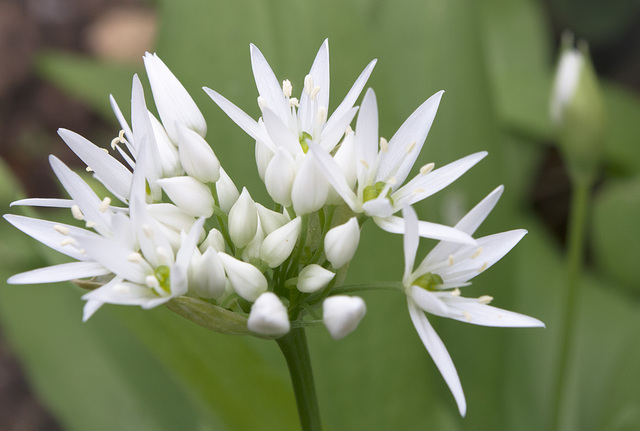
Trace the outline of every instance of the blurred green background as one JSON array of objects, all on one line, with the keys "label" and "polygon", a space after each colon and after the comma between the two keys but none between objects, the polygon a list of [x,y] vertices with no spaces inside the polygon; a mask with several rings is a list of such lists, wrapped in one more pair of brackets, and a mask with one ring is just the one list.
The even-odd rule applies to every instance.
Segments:
[{"label": "blurred green background", "polygon": [[[310,347],[323,420],[326,430],[543,430],[550,425],[565,273],[564,238],[570,187],[555,146],[547,111],[559,32],[567,28],[589,42],[601,79],[609,123],[601,173],[592,194],[587,254],[566,395],[562,405],[562,430],[640,430],[640,210],[640,2],[634,0],[612,2],[568,0],[432,0],[420,1],[332,0],[140,1],[4,0],[0,5],[2,126],[2,173],[0,197],[6,211],[10,202],[21,196],[54,196],[59,192],[47,166],[46,155],[53,152],[70,164],[78,162],[54,133],[57,126],[75,130],[104,147],[119,131],[107,99],[111,92],[127,113],[132,73],[144,73],[140,59],[145,49],[157,52],[192,94],[208,121],[207,139],[238,186],[247,186],[255,199],[268,202],[254,166],[253,143],[200,89],[203,85],[217,90],[255,117],[259,114],[249,58],[249,42],[259,45],[279,79],[291,79],[296,94],[323,39],[330,38],[332,109],[340,101],[364,66],[374,57],[379,60],[369,83],[378,95],[381,134],[388,138],[420,103],[439,89],[447,91],[417,166],[434,161],[438,167],[475,151],[488,150],[490,155],[455,184],[417,206],[421,218],[450,223],[501,183],[507,187],[502,199],[479,233],[486,234],[518,227],[530,232],[507,257],[465,289],[468,296],[493,295],[494,305],[534,316],[546,322],[547,329],[496,329],[431,319],[449,350],[460,375],[469,406],[467,418],[461,419],[449,392],[410,323],[403,296],[385,292],[367,294],[368,313],[358,330],[342,341],[333,341],[323,329],[309,330]],[[50,286],[0,286],[0,330],[3,344],[0,377],[0,430],[294,430],[298,425],[286,367],[274,342],[212,334],[161,308],[144,313],[139,308],[106,306],[87,323],[81,324],[81,290],[67,283]],[[348,277],[353,282],[396,280],[402,276],[402,240],[368,225]],[[0,278],[61,259],[5,223],[1,223]],[[29,399],[17,376],[21,369],[44,412]]]}]

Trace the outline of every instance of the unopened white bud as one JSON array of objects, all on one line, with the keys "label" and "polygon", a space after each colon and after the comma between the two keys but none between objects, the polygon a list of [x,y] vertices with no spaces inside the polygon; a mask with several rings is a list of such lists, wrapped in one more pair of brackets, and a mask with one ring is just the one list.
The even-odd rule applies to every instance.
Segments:
[{"label": "unopened white bud", "polygon": [[287,309],[276,295],[272,292],[266,292],[259,296],[252,306],[247,323],[248,329],[258,334],[277,337],[287,334],[290,330],[290,324]]},{"label": "unopened white bud", "polygon": [[299,291],[306,293],[314,293],[326,287],[336,274],[316,264],[310,264],[301,270],[298,277],[297,287]]},{"label": "unopened white bud", "polygon": [[260,259],[260,254],[261,246],[265,238],[265,235],[261,227],[261,223],[258,218],[258,225],[255,236],[253,238],[245,247],[242,251],[242,260],[246,262],[252,262],[256,260]]},{"label": "unopened white bud", "polygon": [[[255,154],[256,164],[260,178],[264,182],[265,178],[266,170],[271,160],[274,156],[274,153],[265,144],[260,141],[256,141],[255,150]],[[258,123],[263,124],[261,119],[260,119]]]},{"label": "unopened white bud", "polygon": [[360,228],[357,220],[354,216],[348,222],[330,229],[327,233],[324,240],[325,252],[327,258],[334,268],[340,268],[349,262],[355,254],[360,238]]},{"label": "unopened white bud", "polygon": [[176,205],[190,215],[194,217],[209,217],[213,214],[214,200],[208,187],[192,177],[186,176],[167,178],[157,180],[157,182],[172,201]]},{"label": "unopened white bud", "polygon": [[223,265],[232,288],[239,296],[249,301],[254,301],[263,293],[267,291],[268,283],[265,277],[255,266],[237,259],[223,252],[218,252],[218,256]]},{"label": "unopened white bud", "polygon": [[275,230],[283,226],[290,221],[290,219],[287,214],[273,211],[266,208],[260,204],[256,203],[258,214],[261,224],[262,229],[266,235],[270,234]]},{"label": "unopened white bud", "polygon": [[301,228],[301,218],[298,217],[274,231],[265,238],[260,249],[260,257],[269,267],[274,268],[283,263],[291,254],[296,244]]},{"label": "unopened white bud", "polygon": [[271,159],[265,172],[264,182],[269,194],[274,201],[286,207],[291,206],[291,193],[295,176],[296,165],[294,159],[288,151],[280,147],[273,158]]},{"label": "unopened white bud", "polygon": [[220,176],[220,162],[207,142],[196,132],[178,123],[178,147],[181,164],[187,174],[195,178],[203,183],[216,182]]},{"label": "unopened white bud", "polygon": [[223,212],[228,213],[239,197],[239,193],[237,188],[229,176],[224,169],[220,166],[220,177],[216,183],[216,188],[218,199],[218,203]]},{"label": "unopened white bud", "polygon": [[323,207],[326,203],[329,190],[329,184],[321,172],[317,168],[312,154],[307,154],[300,165],[296,174],[293,185],[291,195],[293,207],[297,215],[301,215],[311,213],[316,211]]},{"label": "unopened white bud", "polygon": [[247,245],[255,236],[258,225],[257,211],[255,203],[246,188],[243,189],[238,199],[229,212],[228,222],[231,239],[237,247],[241,248]]},{"label": "unopened white bud", "polygon": [[223,236],[221,232],[214,228],[210,230],[202,244],[200,245],[200,249],[202,252],[206,251],[211,246],[215,251],[225,251],[225,241]]},{"label": "unopened white bud", "polygon": [[324,300],[323,305],[323,323],[333,338],[337,340],[343,338],[356,328],[366,313],[366,306],[364,300],[359,297],[341,296],[332,296]]},{"label": "unopened white bud", "polygon": [[170,139],[161,123],[157,120],[155,116],[149,112],[150,119],[160,160],[162,177],[170,177],[177,176],[182,174],[182,168],[179,157],[178,149]]},{"label": "unopened white bud", "polygon": [[204,117],[191,97],[179,81],[157,55],[146,53],[144,60],[145,66],[150,83],[156,106],[161,119],[169,136],[174,142],[178,142],[178,135],[176,124],[180,123],[204,136],[207,129]]},{"label": "unopened white bud", "polygon": [[198,296],[206,298],[220,298],[224,293],[226,285],[226,280],[225,271],[221,261],[213,247],[209,247],[201,257],[197,258],[192,271],[192,278],[189,284],[189,288],[194,290]]}]

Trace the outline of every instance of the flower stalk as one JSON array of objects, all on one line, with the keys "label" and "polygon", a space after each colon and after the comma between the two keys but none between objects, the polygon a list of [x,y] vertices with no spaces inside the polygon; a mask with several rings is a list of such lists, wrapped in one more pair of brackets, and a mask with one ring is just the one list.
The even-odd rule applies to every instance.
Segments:
[{"label": "flower stalk", "polygon": [[293,327],[290,332],[276,341],[286,360],[292,383],[302,431],[321,431],[321,424],[318,403],[316,394],[311,366],[310,357],[304,328]]}]

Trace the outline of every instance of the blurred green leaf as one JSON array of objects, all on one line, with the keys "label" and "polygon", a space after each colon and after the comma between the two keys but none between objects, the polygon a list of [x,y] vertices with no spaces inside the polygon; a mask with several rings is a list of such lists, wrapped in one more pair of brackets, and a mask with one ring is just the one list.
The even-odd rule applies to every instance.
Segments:
[{"label": "blurred green leaf", "polygon": [[640,127],[638,120],[640,116],[640,99],[629,91],[613,84],[603,85],[603,96],[605,104],[607,128],[606,140],[604,149],[606,162],[614,175],[622,176],[640,173],[640,168],[640,147],[639,143]]},{"label": "blurred green leaf", "polygon": [[639,293],[640,267],[637,260],[640,255],[640,177],[637,176],[628,180],[622,180],[605,185],[598,193],[594,202],[593,219],[593,253],[599,269],[614,281],[621,283]]}]

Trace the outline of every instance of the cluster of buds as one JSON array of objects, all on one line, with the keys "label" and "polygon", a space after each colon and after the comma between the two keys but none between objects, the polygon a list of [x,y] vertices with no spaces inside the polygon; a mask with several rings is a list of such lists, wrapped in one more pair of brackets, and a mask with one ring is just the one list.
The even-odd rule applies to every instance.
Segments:
[{"label": "cluster of buds", "polygon": [[[340,294],[347,291],[341,284],[359,245],[361,227],[369,218],[383,230],[405,236],[405,276],[396,288],[407,295],[410,314],[419,334],[453,392],[464,415],[464,398],[455,369],[442,343],[426,319],[424,312],[484,325],[511,326],[540,326],[538,320],[488,306],[491,298],[463,299],[458,289],[509,251],[525,233],[518,230],[476,240],[471,236],[496,202],[502,188],[497,189],[454,227],[418,220],[410,206],[445,188],[487,155],[481,151],[435,170],[432,163],[423,166],[413,178],[405,182],[421,150],[439,106],[442,92],[436,93],[415,110],[388,142],[379,136],[377,100],[372,89],[366,91],[354,129],[350,128],[358,110],[355,105],[377,61],[370,61],[334,112],[329,116],[329,52],[326,40],[317,54],[298,100],[288,79],[280,83],[259,50],[251,45],[251,62],[259,94],[260,119],[255,120],[214,90],[204,88],[216,104],[255,141],[256,166],[274,204],[265,206],[253,199],[247,188],[238,189],[206,141],[207,123],[185,88],[156,55],[146,54],[144,61],[160,121],[147,108],[141,81],[134,75],[130,125],[112,96],[111,104],[122,130],[110,145],[118,158],[77,134],[61,129],[60,136],[111,195],[99,197],[84,180],[53,155],[50,163],[70,199],[23,199],[13,204],[68,208],[81,226],[6,214],[7,221],[46,245],[77,261],[16,274],[8,282],[24,284],[71,280],[91,290],[85,294],[84,321],[105,304],[137,305],[148,309],[162,304],[201,325],[222,333],[255,335],[264,338],[280,338],[294,327],[323,323],[333,338],[341,339],[356,328],[367,310],[362,298]],[[412,269],[419,237],[441,240],[416,270]]]}]

